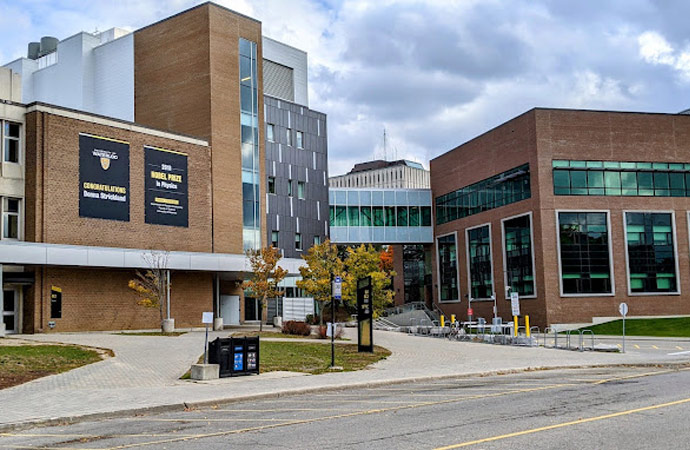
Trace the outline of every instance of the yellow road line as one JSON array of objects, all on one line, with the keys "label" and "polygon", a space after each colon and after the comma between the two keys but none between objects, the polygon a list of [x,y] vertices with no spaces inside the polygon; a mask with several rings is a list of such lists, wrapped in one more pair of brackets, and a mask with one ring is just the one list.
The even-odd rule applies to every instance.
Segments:
[{"label": "yellow road line", "polygon": [[634,344],[634,346],[636,349],[640,349],[640,346],[636,344]]},{"label": "yellow road line", "polygon": [[652,345],[652,349],[653,348],[658,350],[660,348],[658,346],[654,345]]},{"label": "yellow road line", "polygon": [[690,402],[690,398],[639,408],[593,417],[542,427],[480,439],[442,447],[438,447],[433,450],[448,450],[453,449],[511,438],[541,432],[587,423],[638,413],[648,411],[684,404]]},{"label": "yellow road line", "polygon": [[676,349],[681,350],[683,350],[683,347],[680,346],[676,346]]},{"label": "yellow road line", "polygon": [[563,385],[555,385],[544,388],[531,388],[520,391],[513,391],[490,394],[479,395],[457,399],[456,398],[438,401],[417,403],[393,407],[354,412],[316,418],[290,421],[259,426],[236,430],[231,430],[200,434],[190,437],[183,437],[140,443],[127,444],[110,448],[109,450],[116,450],[147,446],[151,446],[185,441],[193,439],[198,439],[232,435],[303,424],[307,424],[325,421],[367,415],[389,412],[411,409],[427,406],[432,406],[457,402],[460,400],[466,400],[497,397],[519,393],[532,392],[566,386],[571,384],[565,384]]}]

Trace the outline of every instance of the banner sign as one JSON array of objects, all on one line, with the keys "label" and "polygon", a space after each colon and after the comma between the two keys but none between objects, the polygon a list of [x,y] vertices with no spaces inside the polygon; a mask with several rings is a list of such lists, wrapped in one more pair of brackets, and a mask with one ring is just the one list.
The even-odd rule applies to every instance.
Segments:
[{"label": "banner sign", "polygon": [[188,227],[188,190],[187,173],[188,167],[187,154],[170,150],[145,145],[145,185],[146,193],[145,222],[151,224],[165,225],[183,227]]},{"label": "banner sign", "polygon": [[129,211],[130,202],[129,191],[129,142],[83,133],[79,133],[79,180],[80,184],[79,205],[79,217],[85,217],[124,221],[129,221],[130,216]]},{"label": "banner sign", "polygon": [[357,285],[357,309],[358,331],[358,352],[373,352],[373,331],[372,314],[373,314],[371,277],[367,277],[358,280]]}]

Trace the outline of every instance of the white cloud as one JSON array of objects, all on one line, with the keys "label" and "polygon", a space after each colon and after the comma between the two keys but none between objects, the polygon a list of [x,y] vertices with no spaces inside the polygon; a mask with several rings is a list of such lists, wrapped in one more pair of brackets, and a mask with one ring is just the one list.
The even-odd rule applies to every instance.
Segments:
[{"label": "white cloud", "polygon": [[[426,161],[533,107],[540,106],[674,112],[690,107],[690,54],[685,17],[690,13],[690,2],[674,2],[661,5],[644,0],[614,0],[595,6],[587,3],[546,0],[518,0],[507,2],[496,0],[380,0],[217,0],[222,5],[262,21],[264,34],[309,52],[310,72],[310,107],[328,114],[330,169],[333,174],[345,172],[356,162],[382,155],[382,135],[384,126],[388,132],[388,155]],[[67,0],[50,3],[40,0],[0,0],[0,60],[6,61],[25,54],[27,43],[49,33],[62,39],[82,30],[104,29],[114,26],[140,27],[198,4],[201,0],[122,0],[118,2],[86,2]]]},{"label": "white cloud", "polygon": [[678,72],[684,82],[690,82],[690,46],[686,45],[683,50],[674,49],[664,37],[656,32],[647,31],[641,34],[638,38],[640,56],[647,62],[652,64],[669,66]]}]

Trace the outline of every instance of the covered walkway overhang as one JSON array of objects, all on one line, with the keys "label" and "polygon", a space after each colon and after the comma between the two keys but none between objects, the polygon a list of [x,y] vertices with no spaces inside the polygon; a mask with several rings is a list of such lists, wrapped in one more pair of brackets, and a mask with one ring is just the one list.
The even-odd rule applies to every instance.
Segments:
[{"label": "covered walkway overhang", "polygon": [[[160,250],[117,248],[25,242],[0,242],[0,264],[15,265],[60,266],[129,269],[144,269],[150,267],[146,257],[153,252],[164,252]],[[241,254],[189,252],[169,251],[165,259],[163,270],[216,272],[222,278],[242,277],[251,272],[251,266],[247,257]],[[299,275],[299,269],[304,263],[303,259],[284,258],[279,261],[279,266],[287,270],[289,275]]]}]

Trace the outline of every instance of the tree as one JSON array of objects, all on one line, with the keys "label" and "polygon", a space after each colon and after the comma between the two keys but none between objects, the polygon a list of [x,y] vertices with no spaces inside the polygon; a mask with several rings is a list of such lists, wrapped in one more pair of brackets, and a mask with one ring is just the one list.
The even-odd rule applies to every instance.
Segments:
[{"label": "tree", "polygon": [[148,308],[158,308],[159,312],[161,330],[163,330],[164,310],[166,291],[166,278],[167,270],[168,252],[162,251],[152,250],[142,255],[142,259],[146,262],[147,269],[136,270],[134,279],[129,280],[128,287],[136,292],[140,298],[137,303],[142,306]]},{"label": "tree", "polygon": [[283,292],[278,289],[278,284],[284,279],[288,272],[277,264],[282,257],[280,249],[270,246],[257,250],[247,250],[246,255],[249,260],[252,272],[251,278],[243,283],[243,288],[249,290],[255,297],[260,299],[262,319],[260,321],[260,331],[262,331],[263,321],[263,315],[266,310],[268,298],[274,298],[282,296]]},{"label": "tree", "polygon": [[366,246],[363,244],[358,247],[347,249],[347,256],[344,262],[346,272],[345,281],[343,288],[343,296],[344,300],[355,305],[357,298],[357,281],[362,278],[371,277],[372,285],[372,303],[374,316],[380,314],[384,309],[392,304],[394,292],[389,289],[391,284],[391,278],[397,274],[393,270],[382,270],[381,254],[371,245]]},{"label": "tree", "polygon": [[[331,300],[331,277],[339,276],[343,276],[344,272],[343,267],[343,262],[338,255],[338,248],[327,239],[325,242],[312,246],[302,258],[306,261],[307,265],[299,268],[302,279],[297,281],[297,287],[302,289],[318,303],[322,312],[324,303]],[[323,325],[323,313],[320,313],[320,324]]]},{"label": "tree", "polygon": [[382,271],[392,272],[394,268],[394,255],[393,246],[389,246],[380,252],[380,262],[379,266]]}]

